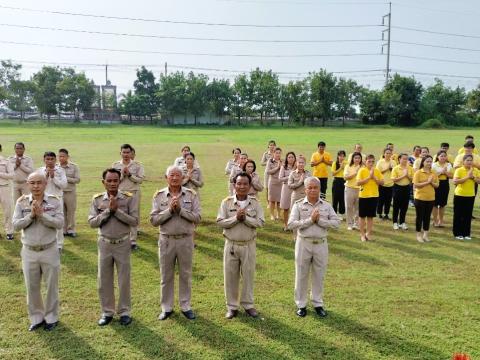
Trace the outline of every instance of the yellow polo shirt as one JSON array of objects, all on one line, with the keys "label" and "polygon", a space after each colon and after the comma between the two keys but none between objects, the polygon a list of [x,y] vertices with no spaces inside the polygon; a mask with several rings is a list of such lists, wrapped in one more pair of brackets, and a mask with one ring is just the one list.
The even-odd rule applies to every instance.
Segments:
[{"label": "yellow polo shirt", "polygon": [[[313,167],[312,176],[319,178],[328,178],[328,169],[329,165],[328,165],[323,162]],[[309,162],[317,162],[323,157],[324,160],[328,162],[332,160],[330,153],[326,152],[325,150],[323,154],[321,154],[317,151],[317,152],[313,153],[311,157],[311,161]]]},{"label": "yellow polo shirt", "polygon": [[[347,159],[348,163],[350,163],[352,159],[353,153],[353,152],[349,154]],[[367,155],[363,153],[361,153],[362,159],[362,163],[365,163],[366,157]]]},{"label": "yellow polo shirt", "polygon": [[[473,179],[469,179],[461,184],[457,184],[455,188],[455,195],[459,196],[470,197],[475,196],[475,182]],[[455,170],[454,177],[456,179],[461,179],[466,177],[469,171],[463,166]],[[477,168],[473,168],[473,175],[476,177],[480,177],[480,172]]]},{"label": "yellow polo shirt", "polygon": [[[357,172],[357,170],[362,166],[360,165],[356,165],[358,166],[352,165],[353,166],[347,165],[344,169],[344,177],[350,175]],[[360,185],[359,187],[356,183],[356,177],[352,177],[351,179],[347,180],[345,178],[345,186],[351,188],[356,189],[360,189]]]},{"label": "yellow polo shirt", "polygon": [[[454,168],[462,167],[463,165],[463,160],[464,154],[459,154],[455,159],[454,163],[453,164]],[[473,158],[473,166],[477,168],[479,168],[480,166],[480,156],[476,154],[472,154]]]},{"label": "yellow polo shirt", "polygon": [[[387,161],[386,159],[382,158],[377,162],[376,167],[381,172],[391,167],[392,169],[396,166],[396,162],[393,160]],[[384,180],[384,187],[392,187],[394,183],[391,179],[391,170],[382,173]]]},{"label": "yellow polo shirt", "polygon": [[[464,154],[465,152],[465,148],[463,147],[458,150],[458,154]],[[478,154],[478,149],[476,148],[474,148],[473,151],[474,154]]]},{"label": "yellow polo shirt", "polygon": [[[359,195],[360,198],[371,198],[379,196],[379,188],[377,183],[373,179],[369,179],[368,182],[360,186],[360,190]],[[366,167],[362,167],[357,174],[356,180],[359,181],[367,179],[370,175],[370,170]],[[383,179],[383,176],[379,170],[376,167],[374,170],[374,176],[378,179]]]},{"label": "yellow polo shirt", "polygon": [[[343,160],[342,164],[344,164],[344,168],[335,175],[333,176],[336,178],[343,178],[344,176],[345,167],[348,165],[347,160]],[[332,173],[337,170],[336,161],[334,161],[331,168],[332,169]]]},{"label": "yellow polo shirt", "polygon": [[[431,183],[421,188],[416,188],[415,186],[414,197],[416,199],[426,201],[435,201],[435,188]],[[415,172],[413,179],[413,184],[416,184],[426,182],[431,175],[433,175],[433,181],[437,186],[439,183],[438,176],[434,172],[426,173],[424,169],[420,169]]]},{"label": "yellow polo shirt", "polygon": [[[391,178],[397,178],[401,176],[403,176],[404,170],[400,165],[398,165],[393,168],[391,175]],[[403,186],[410,185],[411,181],[410,181],[409,177],[406,177],[395,183],[398,185]],[[412,166],[408,165],[407,164],[407,168],[408,176],[413,179],[414,172]]]}]

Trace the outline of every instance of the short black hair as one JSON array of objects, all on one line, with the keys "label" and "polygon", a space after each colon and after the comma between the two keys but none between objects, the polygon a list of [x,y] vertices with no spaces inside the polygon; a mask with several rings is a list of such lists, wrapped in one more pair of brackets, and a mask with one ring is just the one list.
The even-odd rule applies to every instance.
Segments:
[{"label": "short black hair", "polygon": [[193,152],[189,152],[189,153],[185,155],[185,158],[190,155],[190,157],[191,155],[194,160],[195,160],[195,156]]},{"label": "short black hair", "polygon": [[275,140],[270,140],[268,143],[268,145],[271,145],[272,144],[276,146],[276,144]]},{"label": "short black hair", "polygon": [[475,136],[470,135],[466,135],[465,138],[465,140],[470,139],[472,139],[473,141],[474,137]]},{"label": "short black hair", "polygon": [[464,148],[470,148],[474,149],[475,148],[475,144],[472,142],[467,142],[464,144]]},{"label": "short black hair", "polygon": [[256,170],[256,164],[254,160],[250,159],[248,159],[243,166],[242,170],[246,173],[246,168],[247,164],[251,163],[253,166],[253,172],[257,171]]},{"label": "short black hair", "polygon": [[237,151],[240,153],[242,152],[240,148],[236,147],[238,148],[234,148],[232,151],[232,154],[236,153],[234,152]]},{"label": "short black hair", "polygon": [[120,180],[121,176],[121,172],[118,169],[112,168],[108,168],[103,171],[102,176],[103,180],[105,180],[107,173],[116,173],[118,176]]},{"label": "short black hair", "polygon": [[64,154],[69,155],[69,153],[67,149],[63,148],[62,148],[57,152],[62,153],[66,153]]},{"label": "short black hair", "polygon": [[14,148],[18,145],[25,149],[25,146],[23,142],[17,142],[16,144],[15,142]]},{"label": "short black hair", "polygon": [[421,160],[419,168],[422,169],[424,168],[424,164],[426,160],[430,158],[433,162],[433,157],[431,155],[427,155],[423,158],[421,159],[423,160]]},{"label": "short black hair", "polygon": [[129,144],[122,144],[120,148],[120,150],[127,149],[128,149],[133,152],[134,150],[134,148]]},{"label": "short black hair", "polygon": [[44,154],[43,158],[45,159],[47,157],[52,157],[56,158],[56,156],[55,152],[50,151],[46,151]]},{"label": "short black hair", "polygon": [[319,141],[321,142],[318,142],[317,147],[321,146],[325,147],[326,145],[327,144],[323,141]]},{"label": "short black hair", "polygon": [[448,147],[449,149],[449,146],[450,148],[449,143],[443,142],[440,144],[440,147]]},{"label": "short black hair", "polygon": [[234,179],[233,184],[234,182],[234,185],[239,177],[244,177],[248,178],[249,182],[250,185],[252,180],[251,177],[248,173],[247,173],[243,171],[239,173],[234,177]]}]

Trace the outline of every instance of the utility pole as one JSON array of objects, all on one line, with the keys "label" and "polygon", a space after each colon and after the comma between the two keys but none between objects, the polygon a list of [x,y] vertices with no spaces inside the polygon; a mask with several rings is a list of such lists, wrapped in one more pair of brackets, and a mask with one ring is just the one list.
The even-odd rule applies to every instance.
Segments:
[{"label": "utility pole", "polygon": [[[382,33],[382,39],[384,42],[382,45],[382,55],[384,52],[384,46],[387,46],[387,50],[386,57],[387,55],[386,65],[386,69],[385,73],[386,77],[386,81],[385,84],[388,84],[390,76],[390,60],[391,38],[391,2],[389,4],[389,12],[388,14],[383,16],[382,19],[382,25],[386,26],[385,22],[387,18],[388,23],[388,25],[387,23],[388,28],[383,30]],[[387,33],[387,39],[385,39],[385,33]],[[387,41],[386,45],[385,41]]]},{"label": "utility pole", "polygon": [[165,68],[164,73],[166,77],[168,73],[168,66],[166,61],[165,63]]},{"label": "utility pole", "polygon": [[108,83],[108,64],[106,64],[105,67],[105,85],[109,84]]}]

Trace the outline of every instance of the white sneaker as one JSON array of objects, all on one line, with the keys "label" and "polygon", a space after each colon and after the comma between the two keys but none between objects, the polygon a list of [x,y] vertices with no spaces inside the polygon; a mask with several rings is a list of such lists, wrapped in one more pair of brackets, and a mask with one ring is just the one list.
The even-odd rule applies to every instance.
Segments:
[{"label": "white sneaker", "polygon": [[393,225],[393,229],[396,230],[400,229],[399,228],[398,223],[394,223]]},{"label": "white sneaker", "polygon": [[458,240],[462,240],[465,238],[462,236],[456,236],[455,239]]},{"label": "white sneaker", "polygon": [[357,224],[355,224],[351,227],[354,228],[352,229],[359,230],[359,228]]},{"label": "white sneaker", "polygon": [[348,226],[347,229],[347,230],[352,231],[353,230],[352,226]]},{"label": "white sneaker", "polygon": [[464,239],[464,240],[468,240],[468,241],[473,239],[469,236],[465,236]]},{"label": "white sneaker", "polygon": [[416,237],[417,241],[421,243],[424,243],[424,240],[421,232],[417,232]]},{"label": "white sneaker", "polygon": [[404,230],[408,230],[408,227],[406,223],[404,223],[399,226]]},{"label": "white sneaker", "polygon": [[337,215],[337,217],[339,221],[343,221],[344,220],[342,216],[341,215]]}]

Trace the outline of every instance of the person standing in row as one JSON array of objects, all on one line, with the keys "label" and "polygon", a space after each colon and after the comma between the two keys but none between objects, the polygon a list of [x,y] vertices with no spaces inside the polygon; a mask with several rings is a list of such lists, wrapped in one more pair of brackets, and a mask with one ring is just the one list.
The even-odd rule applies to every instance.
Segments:
[{"label": "person standing in row", "polygon": [[478,169],[480,169],[480,156],[475,153],[475,144],[472,142],[466,142],[463,148],[463,152],[456,156],[455,160],[454,161],[453,168],[456,169],[462,167],[463,165],[464,158],[462,157],[465,155],[472,155],[473,163],[472,161],[472,166]]},{"label": "person standing in row", "polygon": [[296,231],[295,254],[295,293],[294,297],[297,308],[296,314],[300,317],[305,317],[307,313],[306,307],[307,303],[308,283],[310,270],[312,272],[311,283],[311,301],[318,316],[323,317],[328,316],[324,308],[323,293],[323,287],[325,274],[327,269],[328,257],[327,230],[330,228],[338,228],[340,221],[330,204],[320,198],[320,181],[315,177],[308,177],[305,181],[305,189],[306,197],[294,203],[289,219],[288,224],[289,229]]},{"label": "person standing in row", "polygon": [[[453,166],[455,159],[453,156],[454,155],[449,154],[449,147],[450,149],[449,143],[443,142],[440,145],[440,150],[438,151],[444,151],[447,155],[447,162],[448,162]],[[433,158],[433,163],[435,164],[438,160],[437,153]]]},{"label": "person standing in row", "polygon": [[430,241],[428,234],[430,225],[431,215],[435,200],[435,190],[439,185],[438,178],[435,172],[432,171],[433,157],[427,154],[422,160],[420,164],[420,168],[414,173],[413,183],[415,191],[414,197],[414,201],[416,213],[416,240],[421,243]]},{"label": "person standing in row", "polygon": [[[21,196],[16,203],[13,219],[13,226],[16,231],[22,231],[21,238],[22,245],[21,255],[23,271],[27,293],[27,302],[30,321],[29,331],[33,331],[43,326],[44,330],[51,331],[57,326],[59,318],[59,288],[60,266],[60,253],[57,249],[57,232],[62,229],[64,220],[63,215],[63,204],[58,196],[46,193],[47,180],[43,171],[37,171],[30,174],[27,179],[30,194]],[[41,291],[42,279],[44,280],[46,288],[45,300],[43,300]]]},{"label": "person standing in row", "polygon": [[[245,165],[248,160],[248,154],[246,153],[242,153],[239,158],[239,162],[232,167],[229,178],[230,183],[233,185],[236,175],[242,172]],[[234,187],[233,186],[232,191],[234,191]]]},{"label": "person standing in row", "polygon": [[[47,181],[45,192],[49,194],[57,196],[60,200],[62,204],[62,210],[63,208],[63,190],[68,186],[66,175],[64,169],[56,164],[56,153],[48,151],[44,153],[44,162],[45,166],[37,169],[45,174]],[[63,249],[64,241],[63,228],[57,231],[57,245],[60,250]]]},{"label": "person standing in row", "polygon": [[375,216],[379,194],[379,186],[383,184],[383,176],[379,170],[375,168],[375,156],[370,154],[366,157],[365,167],[363,167],[358,171],[356,179],[357,185],[360,186],[359,197],[359,207],[360,229],[360,237],[362,242],[373,240],[372,234],[373,228],[373,219]]},{"label": "person standing in row", "polygon": [[98,228],[98,290],[102,312],[98,325],[103,326],[108,325],[113,319],[115,312],[114,277],[114,269],[116,265],[118,278],[119,299],[116,313],[120,316],[120,324],[126,326],[132,322],[131,313],[131,301],[130,280],[131,268],[130,261],[131,249],[129,240],[131,227],[138,225],[138,199],[129,192],[119,190],[121,173],[118,169],[111,168],[103,171],[102,176],[102,183],[106,191],[93,196],[88,219],[89,225],[93,228]]},{"label": "person standing in row", "polygon": [[379,186],[379,196],[377,208],[377,212],[379,219],[390,220],[389,213],[392,201],[393,191],[393,182],[391,179],[391,174],[393,169],[396,165],[396,162],[392,158],[392,150],[389,148],[385,148],[382,158],[377,162],[376,167],[382,174],[384,180],[383,184]]},{"label": "person standing in row", "polygon": [[[413,147],[413,151],[411,155],[409,156],[408,161],[410,165],[411,165],[414,172],[417,170],[414,167],[416,160],[420,158],[422,149],[420,145],[416,145]],[[414,207],[414,193],[413,184],[411,184],[410,187],[409,206]]]},{"label": "person standing in row", "polygon": [[305,191],[304,180],[310,176],[311,176],[309,171],[305,170],[306,162],[306,158],[300,154],[297,159],[296,164],[296,169],[290,173],[288,180],[288,187],[292,190],[291,197],[290,205],[290,209],[292,209],[293,205],[296,201],[301,199],[305,197]]},{"label": "person standing in row", "polygon": [[254,160],[248,159],[246,163],[244,164],[243,168],[243,172],[247,173],[251,178],[251,185],[249,190],[248,195],[253,197],[257,196],[257,193],[263,191],[263,186],[262,182],[260,178],[256,172],[256,164]]},{"label": "person standing in row", "polygon": [[435,201],[433,211],[433,223],[434,227],[444,227],[444,219],[445,207],[448,203],[449,189],[449,181],[453,176],[453,169],[452,165],[448,160],[448,153],[444,150],[440,150],[435,157],[438,160],[432,164],[432,170],[437,174],[439,181],[439,186],[435,190]]},{"label": "person standing in row", "polygon": [[[4,221],[4,227],[6,235],[7,240],[14,240],[13,232],[13,228],[12,219],[13,211],[11,183],[14,176],[14,167],[12,163],[7,159],[0,155],[0,203],[2,207],[3,211]],[[0,144],[0,152],[2,151],[2,147]]]},{"label": "person standing in row", "polygon": [[[145,177],[143,164],[131,158],[134,151],[133,147],[129,144],[123,144],[120,148],[120,154],[122,159],[112,164],[111,167],[117,169],[121,174],[119,190],[131,193],[135,198],[135,202],[140,208],[141,194],[141,188],[140,186]],[[130,233],[130,245],[133,251],[134,250],[138,249],[137,240],[137,231],[140,221],[138,224],[132,227]],[[137,214],[139,219],[141,218],[139,208]]]},{"label": "person standing in row", "polygon": [[67,149],[60,149],[58,153],[59,166],[62,167],[65,172],[67,180],[67,186],[63,191],[64,217],[65,221],[63,230],[64,236],[75,237],[77,236],[76,231],[76,220],[75,216],[77,205],[77,199],[76,186],[80,181],[80,174],[78,165],[70,161],[70,157]]},{"label": "person standing in row", "polygon": [[400,228],[404,230],[408,230],[408,227],[405,221],[409,203],[410,187],[412,183],[414,172],[408,161],[408,154],[403,153],[398,156],[399,161],[399,165],[394,167],[391,174],[391,179],[394,183],[393,194],[393,214],[392,218],[394,231]]},{"label": "person standing in row", "polygon": [[[248,192],[251,186],[251,180],[249,174],[241,173],[235,177],[235,195],[228,197],[222,201],[216,219],[218,225],[222,228],[225,241],[223,262],[224,266],[224,284],[227,309],[226,318],[231,319],[237,316],[239,307],[243,307],[247,315],[256,318],[258,314],[254,306],[254,297],[253,293],[256,261],[256,229],[264,225],[264,215],[262,207],[256,198],[248,196]],[[243,285],[239,300],[239,287],[241,277]]]},{"label": "person standing in row", "polygon": [[[471,135],[466,135],[464,139],[464,143],[474,143],[474,137]],[[466,154],[465,147],[463,147],[459,149],[457,155],[462,155]],[[473,148],[472,153],[478,155],[478,150],[475,148]]]},{"label": "person standing in row", "polygon": [[27,179],[29,174],[35,170],[33,160],[28,156],[24,154],[25,150],[25,146],[23,142],[19,142],[14,145],[15,155],[9,156],[8,160],[12,163],[14,167],[13,190],[13,199],[14,205],[20,196],[29,194],[29,188],[27,184]]},{"label": "person standing in row", "polygon": [[471,224],[475,195],[475,184],[480,183],[480,172],[477,168],[473,167],[473,155],[471,154],[464,155],[463,167],[456,168],[453,179],[453,183],[456,185],[454,199],[453,226],[453,235],[458,240],[471,240]]},{"label": "person standing in row", "polygon": [[281,158],[282,150],[276,147],[273,158],[269,160],[266,170],[269,178],[268,185],[268,197],[270,213],[270,220],[278,220],[280,212],[280,206],[279,208],[281,197],[282,181],[279,179],[279,175],[282,164]]},{"label": "person standing in row", "polygon": [[311,167],[313,168],[312,175],[316,177],[320,180],[320,195],[322,199],[326,199],[326,195],[328,179],[328,169],[333,163],[332,159],[331,154],[325,151],[326,143],[321,140],[317,145],[318,150],[312,154],[311,159]]},{"label": "person standing in row", "polygon": [[200,199],[199,193],[198,192],[199,188],[203,187],[204,184],[203,179],[203,175],[201,169],[195,166],[195,155],[192,153],[190,153],[185,156],[185,164],[182,168],[184,173],[182,184],[185,187],[195,191]]},{"label": "person standing in row", "polygon": [[385,149],[387,149],[391,150],[391,160],[392,160],[396,163],[394,164],[398,164],[398,157],[399,155],[395,153],[394,148],[394,144],[392,143],[387,143]]},{"label": "person standing in row", "polygon": [[[238,166],[241,152],[241,148],[235,148],[232,150],[233,158],[234,159],[230,159],[227,163],[225,169],[225,175],[229,176],[231,173],[232,169],[236,166]],[[230,179],[228,182],[228,187],[230,197],[232,194],[233,196],[233,183],[230,182]]]},{"label": "person standing in row", "polygon": [[261,166],[265,166],[264,177],[264,186],[266,193],[266,197],[268,206],[266,207],[269,207],[268,192],[269,174],[268,176],[267,170],[267,166],[269,162],[274,156],[275,151],[276,147],[276,143],[273,139],[268,142],[268,150],[263,153],[261,161]]},{"label": "person standing in row", "polygon": [[152,225],[159,228],[159,258],[161,274],[161,306],[162,310],[158,320],[164,320],[172,315],[174,304],[174,287],[175,265],[178,261],[179,281],[179,302],[182,313],[189,320],[195,319],[195,314],[191,308],[191,297],[192,277],[193,255],[194,243],[193,239],[195,227],[200,221],[201,211],[198,195],[192,190],[181,186],[183,174],[182,169],[176,166],[170,166],[166,172],[168,186],[156,192],[153,198],[152,209],[150,216],[150,221]]},{"label": "person standing in row", "polygon": [[421,152],[419,157],[417,158],[413,164],[413,169],[415,172],[419,170],[420,168],[420,164],[425,157],[429,155],[429,148],[424,146],[425,147],[421,147]]},{"label": "person standing in row", "polygon": [[357,180],[356,180],[358,172],[363,165],[362,154],[358,152],[354,152],[349,163],[344,169],[345,191],[345,204],[346,210],[347,230],[358,229],[359,197],[360,186],[357,185]]},{"label": "person standing in row", "polygon": [[185,166],[185,156],[189,153],[191,152],[190,146],[186,145],[184,145],[181,150],[181,156],[176,158],[173,165],[181,168],[184,164]]},{"label": "person standing in row", "polygon": [[292,189],[288,185],[288,179],[291,172],[295,170],[296,164],[296,156],[294,152],[288,152],[285,158],[284,163],[280,170],[279,179],[282,183],[280,203],[280,207],[283,211],[284,231],[287,231],[287,227],[291,200]]},{"label": "person standing in row", "polygon": [[363,147],[360,143],[356,143],[354,146],[354,148],[353,152],[348,155],[347,162],[350,163],[351,163],[352,159],[354,153],[358,153],[361,154],[362,164],[363,165],[364,165],[366,157],[366,154],[363,153]]},{"label": "person standing in row", "polygon": [[339,217],[342,221],[345,214],[345,189],[344,170],[347,165],[346,154],[345,150],[340,150],[337,154],[337,159],[332,165],[333,184],[332,185],[332,205],[335,212]]}]

